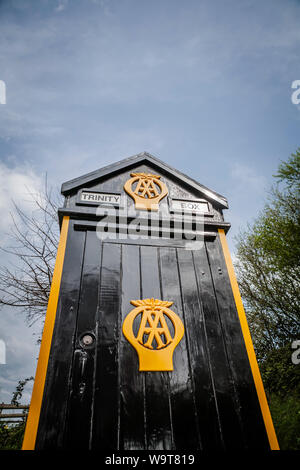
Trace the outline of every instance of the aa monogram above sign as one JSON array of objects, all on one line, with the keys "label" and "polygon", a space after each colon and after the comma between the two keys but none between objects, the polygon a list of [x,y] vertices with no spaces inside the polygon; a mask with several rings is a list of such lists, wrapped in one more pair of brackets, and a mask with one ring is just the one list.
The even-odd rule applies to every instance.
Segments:
[{"label": "aa monogram above sign", "polygon": [[[131,173],[131,178],[127,180],[124,185],[124,189],[127,193],[134,201],[136,210],[158,211],[160,202],[168,193],[168,189],[165,183],[160,180],[161,176],[153,174],[141,173]],[[78,204],[103,206],[121,206],[121,193],[110,193],[98,191],[90,191],[87,189],[82,189],[79,195]],[[173,199],[170,199],[170,210],[173,212],[186,212],[203,214],[208,212],[209,210],[207,201],[200,199],[196,200],[178,199]]]},{"label": "aa monogram above sign", "polygon": [[127,181],[124,186],[124,190],[134,199],[136,209],[139,210],[158,211],[159,207],[159,202],[168,194],[168,190],[166,185],[159,179],[162,178],[158,175],[142,173],[131,173],[132,178]]},{"label": "aa monogram above sign", "polygon": [[[152,174],[142,173],[131,173],[131,178],[127,180],[124,186],[124,190],[132,197],[135,203],[135,209],[137,210],[158,211],[159,207],[159,203],[168,193],[167,185],[160,180],[161,176]],[[109,193],[97,191],[81,190],[77,204],[95,205],[99,206],[102,205],[121,206],[121,194],[117,193]]]},{"label": "aa monogram above sign", "polygon": [[[126,317],[123,323],[123,333],[126,338],[136,350],[139,358],[139,371],[173,371],[173,353],[176,347],[183,337],[184,331],[184,327],[182,321],[176,313],[169,309],[173,302],[159,300],[152,298],[153,299],[133,300],[130,303],[136,307]],[[137,320],[138,331],[136,336],[134,333],[134,328],[135,320]]]}]

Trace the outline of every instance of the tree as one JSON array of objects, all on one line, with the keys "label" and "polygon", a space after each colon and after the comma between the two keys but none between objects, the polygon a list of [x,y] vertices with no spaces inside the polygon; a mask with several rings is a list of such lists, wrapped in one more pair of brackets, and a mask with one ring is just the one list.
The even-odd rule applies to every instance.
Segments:
[{"label": "tree", "polygon": [[12,397],[11,402],[12,405],[19,405],[20,403],[19,401],[22,397],[24,390],[25,387],[28,382],[34,380],[34,378],[35,377],[31,376],[23,380],[19,380],[18,384]]},{"label": "tree", "polygon": [[22,446],[23,439],[25,428],[25,422],[20,422],[12,426],[10,426],[0,423],[0,451],[5,450],[20,450]]},{"label": "tree", "polygon": [[276,175],[277,183],[270,191],[269,200],[253,224],[237,236],[237,261],[236,265],[237,275],[260,368],[281,449],[300,449],[300,365],[293,364],[291,358],[293,340],[300,340],[300,200],[300,148],[285,162],[281,162]]},{"label": "tree", "polygon": [[59,229],[57,215],[57,210],[61,203],[61,198],[58,191],[49,188],[45,179],[44,189],[37,193],[29,193],[31,203],[33,203],[33,208],[29,213],[14,203],[14,214],[12,214],[12,225],[9,237],[11,243],[9,247],[1,247],[1,250],[12,256],[14,263],[10,263],[9,267],[5,266],[0,267],[0,305],[5,306],[17,307],[25,312],[29,324],[33,324],[37,320],[45,315],[49,296],[59,236]]},{"label": "tree", "polygon": [[[0,247],[2,251],[11,256],[9,266],[0,266],[0,306],[8,306],[15,307],[25,312],[29,325],[44,317],[46,312],[52,279],[55,260],[59,237],[59,228],[57,214],[58,207],[62,205],[62,199],[57,189],[49,188],[45,179],[44,189],[37,193],[28,192],[31,204],[31,210],[25,210],[13,202],[14,212],[12,216],[12,226],[9,234],[10,246]],[[0,449],[21,449],[25,427],[25,421],[9,427],[0,423]],[[19,404],[25,385],[34,378],[29,377],[19,381],[11,400],[11,404]]]},{"label": "tree", "polygon": [[300,302],[300,161],[300,149],[286,161],[280,164],[276,176],[278,182],[270,192],[269,201],[252,225],[238,235],[237,240],[237,258],[236,269],[242,296],[244,301],[258,359],[264,359],[268,353],[277,347],[283,346],[299,338]]}]

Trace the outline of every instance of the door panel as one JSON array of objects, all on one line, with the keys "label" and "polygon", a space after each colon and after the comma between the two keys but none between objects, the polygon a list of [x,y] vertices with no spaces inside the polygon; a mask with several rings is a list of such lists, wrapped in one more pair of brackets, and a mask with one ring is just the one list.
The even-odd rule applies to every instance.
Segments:
[{"label": "door panel", "polygon": [[[67,448],[103,450],[153,450],[224,449],[266,446],[266,435],[262,420],[256,419],[260,412],[233,298],[229,296],[229,282],[218,240],[205,242],[201,250],[193,251],[168,245],[154,246],[135,244],[101,242],[93,231],[71,232],[64,269],[68,271],[68,285],[62,284],[55,328],[61,333],[54,336],[49,362],[45,396],[58,395],[61,406],[50,410],[52,401],[43,402],[40,423],[43,432],[39,433],[38,448]],[[122,334],[123,320],[133,308],[129,301],[153,297],[174,302],[171,308],[181,319],[185,328],[185,334],[175,350],[173,358],[174,368],[173,372],[139,372],[138,354]],[[73,338],[66,345],[61,338]],[[90,343],[84,344],[84,337],[90,338]]]},{"label": "door panel", "polygon": [[207,241],[206,246],[207,255],[211,269],[211,275],[214,286],[216,302],[217,302],[220,314],[220,322],[227,353],[228,363],[228,368],[231,372],[235,390],[235,394],[239,412],[241,433],[243,437],[243,448],[260,448],[265,449],[269,447],[268,440],[264,425],[263,420],[247,354],[239,320],[222,250],[219,240],[218,238],[214,243]]},{"label": "door panel", "polygon": [[[65,447],[73,447],[88,448],[91,431],[91,419],[93,410],[92,406],[94,391],[94,377],[96,358],[95,350],[97,330],[96,329],[99,287],[99,266],[101,254],[101,246],[98,240],[92,232],[87,232],[84,254],[84,258],[81,277],[81,287],[79,300],[78,313],[71,382],[71,387],[69,400]],[[84,345],[84,337],[89,337],[93,340],[91,344]]]},{"label": "door panel", "polygon": [[[169,450],[173,448],[171,424],[169,388],[169,378],[167,372],[144,372],[145,376],[145,400],[146,430],[147,448],[151,450],[158,449],[164,449]],[[140,252],[141,274],[141,283],[142,287],[141,291],[142,299],[149,298],[161,299],[161,289],[159,268],[158,261],[158,248],[149,246],[140,246]]]},{"label": "door panel", "polygon": [[[141,450],[146,449],[146,432],[144,405],[145,381],[145,375],[139,372],[138,368],[136,352],[131,345],[126,339],[123,334],[120,334],[120,433],[120,448],[126,450]],[[128,245],[124,244],[122,247],[122,258],[121,262],[122,270],[122,288],[121,319],[122,324],[130,308],[130,300],[141,299],[140,268],[140,247],[136,245]]]},{"label": "door panel", "polygon": [[205,326],[205,330],[208,353],[208,359],[211,371],[214,389],[214,395],[218,412],[221,438],[226,449],[239,448],[243,447],[243,437],[241,433],[241,425],[239,417],[239,405],[232,375],[228,362],[227,351],[224,341],[219,309],[215,295],[215,288],[212,280],[210,268],[206,250],[202,249],[193,253],[195,270],[202,307]]},{"label": "door panel", "polygon": [[[36,449],[64,448],[65,430],[67,423],[67,413],[68,401],[70,390],[70,383],[72,372],[72,364],[74,352],[74,340],[76,333],[76,325],[79,302],[80,286],[86,236],[86,232],[73,232],[72,236],[68,236],[59,298],[49,360],[42,404],[39,421],[36,445]],[[52,401],[51,397],[56,397]]]},{"label": "door panel", "polygon": [[[200,439],[196,413],[193,380],[190,365],[187,338],[186,333],[175,350],[173,356],[174,370],[168,374],[170,391],[172,427],[174,446],[177,449],[195,449],[200,448]],[[184,317],[182,303],[181,288],[178,269],[177,256],[176,248],[160,247],[159,252],[162,292],[162,300],[167,300],[175,302],[171,307],[181,318],[184,323]]]},{"label": "door panel", "polygon": [[177,249],[177,252],[183,305],[186,327],[186,336],[189,347],[189,351],[190,365],[193,379],[195,400],[202,449],[208,449],[213,448],[217,450],[222,448],[220,436],[218,410],[216,404],[213,382],[209,365],[209,361],[205,331],[205,327],[202,308],[199,296],[193,261],[193,255],[191,251]]},{"label": "door panel", "polygon": [[119,344],[121,320],[120,312],[121,300],[120,296],[121,280],[121,245],[103,244],[102,253],[102,263],[100,273],[100,291],[97,320],[97,351],[95,381],[94,400],[93,409],[92,448],[97,449],[117,449],[119,446],[119,407],[120,403],[119,390],[119,372],[118,368],[119,360]]}]

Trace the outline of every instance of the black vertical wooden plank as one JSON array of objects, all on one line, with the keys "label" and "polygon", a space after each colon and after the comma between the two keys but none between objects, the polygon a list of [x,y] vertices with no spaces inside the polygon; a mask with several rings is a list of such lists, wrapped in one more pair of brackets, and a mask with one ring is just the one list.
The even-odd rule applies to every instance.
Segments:
[{"label": "black vertical wooden plank", "polygon": [[94,450],[118,450],[119,422],[119,394],[118,371],[118,349],[119,329],[120,307],[120,272],[121,250],[120,245],[115,244],[103,243],[100,289],[97,336],[96,367],[94,398],[93,425],[91,444]]},{"label": "black vertical wooden plank", "polygon": [[[120,428],[120,448],[126,450],[140,450],[145,449],[144,398],[144,374],[139,371],[138,356],[134,349],[121,332],[120,339],[120,383],[121,405]],[[134,307],[130,302],[132,300],[139,300],[141,295],[140,288],[140,269],[139,246],[129,245],[124,244],[122,247],[122,294],[121,315],[122,325],[125,318]]]},{"label": "black vertical wooden plank", "polygon": [[[182,339],[175,349],[173,356],[173,360],[174,370],[169,373],[171,401],[172,419],[174,442],[175,448],[179,450],[198,449],[200,448],[199,430],[197,424],[196,408],[194,398],[188,355],[186,335],[186,330]],[[162,299],[174,302],[170,308],[178,315],[184,324],[182,303],[176,254],[176,248],[161,247],[160,250],[160,259],[162,290]]]},{"label": "black vertical wooden plank", "polygon": [[[101,244],[94,231],[88,231],[86,237],[86,243],[81,282],[80,296],[78,316],[76,332],[76,338],[72,374],[72,378],[68,410],[67,427],[65,446],[67,448],[84,449],[89,449],[91,426],[94,368],[95,360],[96,315],[97,311],[99,294],[100,266]],[[89,334],[94,339],[92,344],[85,346],[81,340],[84,334]]]},{"label": "black vertical wooden plank", "polygon": [[36,449],[62,449],[64,444],[64,432],[65,428],[68,398],[70,383],[78,306],[82,266],[85,242],[85,232],[78,232],[74,231],[72,222],[70,222],[60,289],[51,349],[48,364],[47,372],[36,443]]},{"label": "black vertical wooden plank", "polygon": [[[147,448],[151,450],[169,450],[173,448],[173,441],[170,411],[169,381],[168,372],[150,371],[152,372],[144,372],[146,380],[146,426]],[[161,295],[158,259],[158,249],[150,246],[141,246],[140,250],[141,262],[141,270],[142,298],[152,298],[161,299]]]},{"label": "black vertical wooden plank", "polygon": [[245,448],[256,449],[270,449],[269,444],[252,375],[236,307],[226,266],[219,238],[218,236],[214,242],[207,241],[206,246],[217,300],[222,324],[222,328],[228,356],[229,363],[237,392],[240,408],[240,416],[243,423],[244,443]]},{"label": "black vertical wooden plank", "polygon": [[224,342],[223,333],[210,270],[205,247],[205,245],[199,250],[195,250],[193,254],[200,299],[201,300],[204,318],[204,326],[206,334],[208,351],[213,379],[216,399],[218,408],[221,426],[220,430],[225,449],[237,449],[243,447],[243,437],[239,413],[239,403],[238,403],[233,379],[227,357],[227,352]]},{"label": "black vertical wooden plank", "polygon": [[178,262],[186,328],[186,332],[191,366],[192,370],[198,421],[202,450],[218,450],[222,449],[222,441],[220,433],[220,424],[214,390],[207,348],[203,314],[197,291],[197,286],[191,251],[177,249]]}]

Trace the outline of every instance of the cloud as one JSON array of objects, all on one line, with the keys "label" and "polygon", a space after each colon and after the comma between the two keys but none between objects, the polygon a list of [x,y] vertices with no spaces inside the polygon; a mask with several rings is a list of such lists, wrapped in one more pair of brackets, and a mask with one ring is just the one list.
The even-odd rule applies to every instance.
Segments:
[{"label": "cloud", "polygon": [[[185,8],[178,2],[166,2],[166,6],[160,5],[152,6],[151,2],[75,2],[71,9],[65,0],[61,0],[54,4],[58,14],[68,8],[68,15],[58,15],[44,6],[50,2],[41,2],[34,15],[30,15],[30,7],[20,22],[11,14],[2,14],[0,41],[1,78],[7,83],[7,104],[1,108],[0,118],[1,136],[19,139],[19,149],[23,151],[27,140],[37,143],[31,146],[31,157],[46,167],[48,162],[44,147],[53,151],[51,160],[62,161],[61,155],[54,152],[67,142],[80,149],[84,143],[87,154],[92,154],[94,148],[108,138],[109,145],[113,146],[120,133],[126,134],[128,126],[150,126],[161,120],[160,134],[168,132],[168,125],[178,135],[174,120],[196,123],[206,116],[216,103],[222,108],[222,100],[228,95],[233,106],[243,98],[246,109],[248,96],[253,96],[260,106],[264,98],[269,103],[274,97],[272,90],[286,78],[286,70],[290,70],[299,49],[300,35],[296,8],[289,3],[284,9],[274,2],[274,8],[260,7],[262,13],[258,18],[258,10],[250,0],[237,7],[231,2],[225,8],[221,2],[213,9],[208,2],[191,2],[191,8]],[[237,114],[230,106],[226,111],[229,118],[234,120]],[[106,17],[103,12],[109,6],[111,15]],[[272,77],[269,84],[264,82]]]},{"label": "cloud", "polygon": [[25,165],[23,166],[9,167],[4,162],[0,162],[0,232],[2,236],[2,244],[4,234],[8,229],[11,223],[11,218],[10,211],[13,207],[12,200],[21,208],[26,211],[31,209],[30,193],[36,193],[41,187],[41,178],[37,175],[34,172],[31,168]]},{"label": "cloud", "polygon": [[232,167],[230,172],[237,190],[249,194],[255,191],[256,194],[264,192],[267,184],[267,180],[263,175],[258,173],[257,169],[255,169],[245,164],[239,162],[235,162]]},{"label": "cloud", "polygon": [[[0,338],[4,341],[6,348],[6,364],[0,364],[0,402],[8,403],[11,399],[19,380],[35,375],[36,365],[40,346],[36,343],[41,331],[42,326],[41,321],[35,324],[31,327],[25,326],[24,318],[21,313],[17,314],[12,309],[6,308],[2,308],[0,314],[1,325]],[[31,390],[33,383],[29,382],[26,387],[23,396],[22,403],[30,403]]]},{"label": "cloud", "polygon": [[[18,381],[35,374],[36,360],[39,348],[36,343],[41,331],[41,321],[38,322],[30,328],[25,323],[25,315],[22,311],[6,307],[2,307],[0,311],[0,340],[4,341],[6,350],[6,364],[0,364],[0,401],[10,402],[13,393],[18,383]],[[36,193],[41,187],[42,182],[40,178],[29,165],[22,165],[18,164],[15,158],[12,156],[6,159],[8,163],[0,162],[0,230],[1,246],[8,246],[10,241],[9,230],[12,222],[10,213],[13,209],[12,199],[17,203],[19,207],[28,213],[33,209],[30,193]],[[31,394],[32,381],[26,387],[23,396],[22,403],[29,403]],[[7,253],[1,252],[1,266],[13,261]]]},{"label": "cloud", "polygon": [[55,12],[59,13],[65,10],[66,9],[68,4],[68,0],[59,0],[58,4],[55,8]]},{"label": "cloud", "polygon": [[229,233],[228,240],[231,252],[235,262],[235,244],[234,237],[238,234],[239,230],[245,228],[247,222],[252,222],[258,214],[258,212],[264,205],[266,198],[266,192],[270,186],[270,182],[262,172],[259,172],[259,166],[255,167],[245,163],[236,161],[232,163],[228,172],[228,178],[227,182],[228,190],[227,194],[229,202],[229,211],[225,215],[225,219],[231,223],[232,227]]},{"label": "cloud", "polygon": [[[61,182],[144,150],[154,154],[190,175],[199,174],[199,181],[225,194],[229,198],[230,210],[227,217],[234,225],[228,236],[248,218],[254,216],[263,200],[263,193],[267,182],[265,176],[274,170],[274,154],[282,159],[298,139],[300,114],[290,99],[292,81],[300,78],[298,60],[300,43],[299,4],[294,1],[268,0],[259,3],[253,0],[217,2],[191,0],[187,6],[183,1],[143,2],[136,0],[81,0],[74,2],[63,0],[34,2],[30,0],[4,2],[0,2],[0,79],[6,83],[7,104],[0,107],[0,131],[2,155],[15,155],[14,159],[0,163],[0,235],[9,228],[11,197],[30,210],[26,187],[34,190],[39,187],[41,178],[38,173],[47,171],[50,181]],[[15,362],[8,366],[12,368],[11,385],[23,376],[20,364]],[[286,129],[296,120],[294,135]],[[15,335],[23,339],[22,326]],[[28,350],[24,356],[24,364],[30,354]],[[13,317],[7,325],[13,329]],[[17,354],[22,358],[22,347]]]}]

